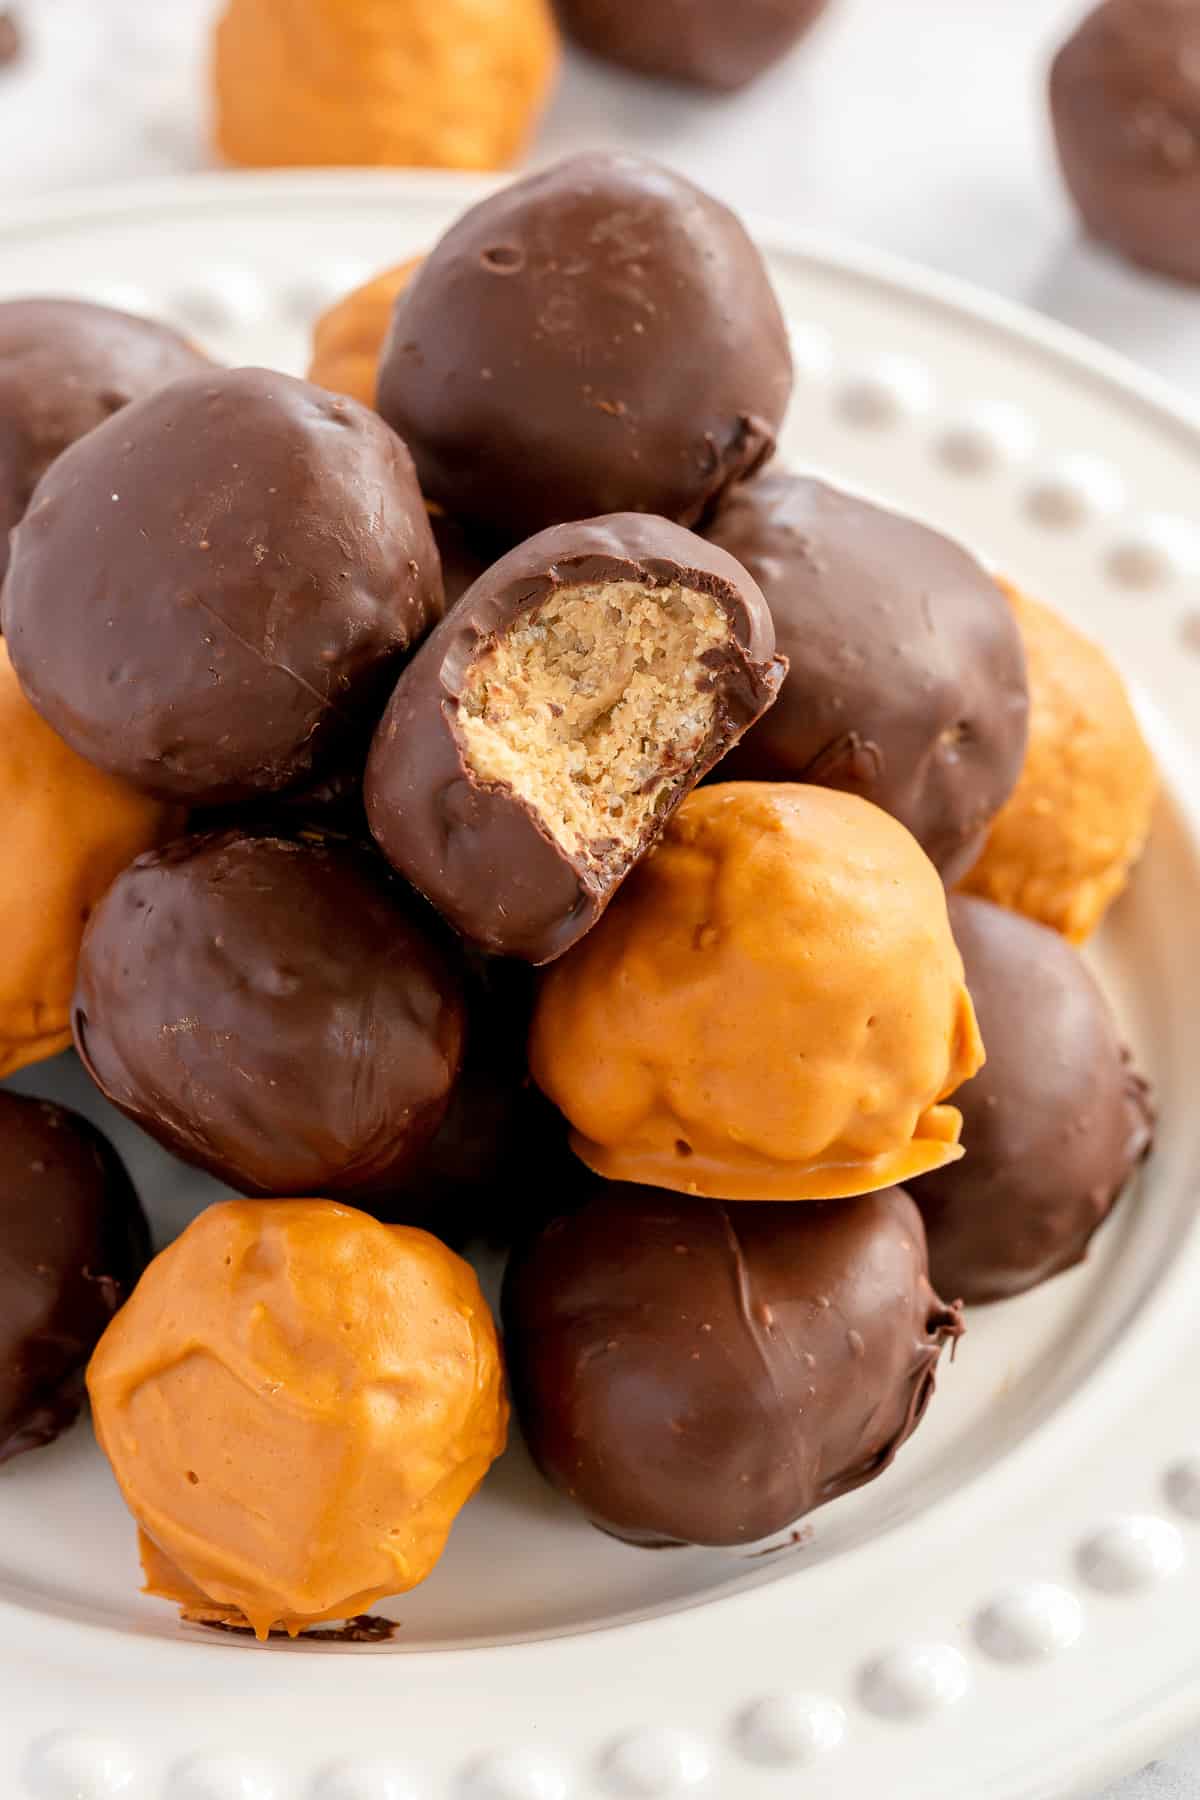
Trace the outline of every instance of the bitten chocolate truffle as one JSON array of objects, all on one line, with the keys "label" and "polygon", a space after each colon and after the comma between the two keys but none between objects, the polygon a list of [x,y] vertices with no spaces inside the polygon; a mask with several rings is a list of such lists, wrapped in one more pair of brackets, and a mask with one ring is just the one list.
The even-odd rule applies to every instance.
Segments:
[{"label": "bitten chocolate truffle", "polygon": [[717,779],[804,782],[859,793],[907,825],[949,884],[966,872],[983,848],[989,824],[1018,781],[1027,742],[1028,694],[1021,633],[998,586],[963,548],[923,525],[806,477],[774,472],[731,491],[707,534],[744,564],[762,588],[773,616],[778,647],[791,663],[778,702],[723,763]]},{"label": "bitten chocolate truffle", "polygon": [[628,514],[551,528],[502,557],[470,589],[405,669],[371,746],[364,791],[371,830],[389,859],[467,939],[483,949],[541,964],[558,956],[586,932],[687,792],[773,699],[781,677],[767,608],[756,586],[731,557],[664,519]]},{"label": "bitten chocolate truffle", "polygon": [[9,531],[21,521],[37,482],[55,458],[67,447],[134,400],[150,394],[168,382],[208,367],[208,358],[174,331],[148,319],[77,300],[35,298],[0,302],[0,582],[9,562]]},{"label": "bitten chocolate truffle", "polygon": [[84,1394],[84,1368],[97,1341],[137,1279],[151,1252],[148,1228],[132,1184],[117,1153],[99,1131],[80,1115],[45,1101],[0,1090],[0,1462],[52,1441],[76,1420]]},{"label": "bitten chocolate truffle", "polygon": [[927,1278],[925,1238],[916,1206],[896,1187],[851,1200],[786,1207],[689,1199],[651,1189],[602,1184],[582,1211],[551,1224],[510,1263],[501,1307],[514,1399],[530,1451],[546,1476],[605,1530],[639,1544],[735,1545],[759,1540],[883,1472],[919,1422],[931,1397],[940,1350],[962,1330],[958,1312],[939,1301]]},{"label": "bitten chocolate truffle", "polygon": [[405,653],[442,613],[439,560],[408,453],[377,416],[356,402],[275,372],[243,368],[184,379],[133,405],[63,454],[45,475],[14,538],[2,613],[12,661],[32,703],[81,756],[152,794],[205,806],[246,799],[318,778],[368,737]]},{"label": "bitten chocolate truffle", "polygon": [[1093,10],[1057,54],[1050,73],[1051,114],[1064,178],[1087,229],[1132,261],[1181,280],[1200,283],[1200,12],[1194,0],[1107,0]]},{"label": "bitten chocolate truffle", "polygon": [[729,92],[747,85],[787,52],[822,12],[827,0],[742,0],[736,5],[727,0],[573,0],[558,0],[559,14],[569,35],[592,53],[640,73]]},{"label": "bitten chocolate truffle", "polygon": [[432,1137],[446,1108],[462,1057],[463,1013],[458,979],[448,960],[409,914],[402,892],[370,852],[311,832],[294,840],[228,833],[179,841],[133,863],[113,885],[92,916],[81,953],[72,1022],[77,1049],[105,1096],[168,1148],[241,1191],[258,1195],[368,1196],[387,1192]]},{"label": "bitten chocolate truffle", "polygon": [[1132,1070],[1104,996],[1077,952],[1055,931],[979,899],[952,895],[949,913],[987,1049],[986,1065],[955,1097],[963,1116],[964,1158],[911,1185],[925,1218],[934,1280],[940,1289],[972,1303],[1012,1297],[1078,1263],[1151,1144],[1153,1117],[1147,1087]]},{"label": "bitten chocolate truffle", "polygon": [[620,152],[572,157],[514,184],[473,207],[442,239],[398,298],[379,373],[378,407],[412,449],[424,493],[456,516],[483,524],[512,542],[549,525],[618,511],[642,511],[693,524],[729,484],[750,474],[771,455],[791,390],[792,368],[786,329],[759,252],[733,213],[685,180],[651,162]]}]

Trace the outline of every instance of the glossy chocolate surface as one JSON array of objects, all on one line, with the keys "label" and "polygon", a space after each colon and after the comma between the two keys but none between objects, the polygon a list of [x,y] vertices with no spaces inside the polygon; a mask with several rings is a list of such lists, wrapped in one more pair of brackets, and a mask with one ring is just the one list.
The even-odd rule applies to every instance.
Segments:
[{"label": "glossy chocolate surface", "polygon": [[1064,178],[1088,231],[1133,261],[1182,281],[1200,282],[1200,52],[1200,10],[1192,0],[1106,0],[1085,18],[1054,59],[1050,80],[1051,115]]},{"label": "glossy chocolate surface", "polygon": [[796,1204],[721,1203],[620,1184],[597,1183],[581,1212],[557,1220],[513,1256],[502,1304],[511,1381],[527,1442],[546,1476],[605,1530],[637,1543],[732,1545],[758,1540],[882,1472],[919,1421],[932,1393],[941,1347],[961,1329],[958,1314],[940,1302],[927,1281],[924,1233],[916,1206],[894,1187],[852,1200]]},{"label": "glossy chocolate surface", "polygon": [[964,875],[982,849],[989,822],[1016,784],[1025,752],[1028,712],[1025,660],[1019,629],[998,586],[963,548],[923,525],[801,475],[773,471],[731,492],[706,534],[742,562],[761,587],[773,615],[778,647],[791,664],[776,705],[723,763],[717,779],[808,782],[859,793],[905,823],[950,883]]},{"label": "glossy chocolate surface", "polygon": [[680,177],[632,154],[596,152],[570,158],[512,184],[468,211],[437,244],[399,297],[380,365],[378,406],[413,451],[424,493],[454,516],[479,522],[511,543],[549,525],[611,512],[643,511],[694,524],[729,483],[749,474],[770,456],[791,393],[792,369],[786,329],[759,252],[731,211]]},{"label": "glossy chocolate surface", "polygon": [[82,948],[72,1022],[77,1048],[94,1080],[111,1101],[175,1153],[222,1179],[241,1194],[347,1198],[387,1194],[437,1130],[451,1095],[462,1055],[463,1009],[459,980],[447,956],[415,918],[403,891],[372,853],[349,842],[306,832],[295,839],[227,833],[181,841],[137,860],[114,883],[90,920]]},{"label": "glossy chocolate surface", "polygon": [[[173,380],[208,368],[208,358],[174,331],[152,320],[74,299],[32,298],[0,302],[0,582],[8,566],[10,530],[18,524],[43,473],[63,450],[129,404]],[[0,40],[8,14],[0,14]]]},{"label": "glossy chocolate surface", "polygon": [[964,1159],[911,1185],[926,1222],[933,1276],[940,1290],[972,1303],[1009,1298],[1078,1263],[1152,1143],[1153,1113],[1146,1084],[1132,1070],[1107,1002],[1081,956],[1062,936],[1046,927],[980,899],[959,895],[950,897],[951,919],[988,1055],[982,1071],[957,1091],[954,1102],[963,1114]]},{"label": "glossy chocolate surface", "polygon": [[368,737],[405,653],[443,612],[439,563],[408,453],[376,415],[355,402],[276,372],[240,368],[180,380],[128,408],[62,455],[44,477],[12,542],[12,561],[3,601],[4,626],[14,666],[31,702],[82,756],[153,794],[199,806],[245,800],[318,779]]},{"label": "glossy chocolate surface", "polygon": [[787,52],[825,8],[826,0],[693,0],[558,0],[558,10],[568,34],[594,54],[641,73],[730,92],[749,83]]},{"label": "glossy chocolate surface", "polygon": [[150,1254],[149,1231],[135,1192],[119,1156],[101,1133],[80,1115],[46,1101],[0,1089],[0,1462],[50,1442],[75,1421],[83,1399],[85,1364],[110,1319],[129,1294]]}]

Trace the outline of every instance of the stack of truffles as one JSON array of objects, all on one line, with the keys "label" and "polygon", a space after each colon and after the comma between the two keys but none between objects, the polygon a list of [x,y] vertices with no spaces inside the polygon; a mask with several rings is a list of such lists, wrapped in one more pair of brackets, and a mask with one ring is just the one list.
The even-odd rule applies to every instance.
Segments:
[{"label": "stack of truffles", "polygon": [[[147,1585],[195,1618],[271,1631],[347,1617],[424,1579],[506,1438],[508,1387],[537,1465],[595,1524],[635,1544],[751,1545],[884,1470],[926,1411],[941,1350],[962,1331],[961,1304],[1015,1295],[1080,1260],[1150,1142],[1150,1104],[1077,949],[1125,883],[1148,834],[1156,777],[1118,677],[1100,652],[936,531],[770,462],[793,384],[787,334],[761,258],[732,213],[669,171],[625,155],[588,155],[543,171],[472,208],[420,261],[390,269],[319,324],[312,383],[265,369],[219,369],[157,325],[58,301],[0,306],[0,504],[15,523],[3,603],[1,771],[22,848],[0,890],[8,944],[0,1017],[5,1072],[73,1043],[100,1092],[151,1136],[233,1189],[151,1262],[140,1205],[115,1154],[83,1120],[34,1100],[0,1094],[1,1454],[49,1441],[77,1413],[85,1362],[96,1430],[138,1527]],[[478,1234],[510,1249],[499,1336],[461,1243]]]}]

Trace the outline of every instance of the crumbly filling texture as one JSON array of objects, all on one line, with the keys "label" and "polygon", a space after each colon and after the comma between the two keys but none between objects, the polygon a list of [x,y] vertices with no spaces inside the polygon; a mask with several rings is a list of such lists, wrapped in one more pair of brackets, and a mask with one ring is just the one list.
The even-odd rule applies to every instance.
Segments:
[{"label": "crumbly filling texture", "polygon": [[458,724],[467,760],[479,780],[506,784],[539,815],[550,835],[571,855],[602,869],[636,852],[650,827],[680,787],[713,730],[717,705],[712,668],[701,659],[732,641],[728,616],[713,597],[677,586],[650,588],[629,580],[564,588],[519,622],[474,662],[462,695]]}]

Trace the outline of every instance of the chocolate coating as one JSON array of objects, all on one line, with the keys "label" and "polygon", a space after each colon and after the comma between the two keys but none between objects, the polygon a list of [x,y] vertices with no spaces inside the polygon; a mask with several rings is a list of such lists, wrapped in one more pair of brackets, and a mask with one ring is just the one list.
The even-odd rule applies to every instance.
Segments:
[{"label": "chocolate coating", "polygon": [[37,483],[55,458],[68,446],[133,401],[150,394],[168,382],[209,367],[208,358],[171,329],[148,319],[77,300],[37,298],[0,302],[0,583],[9,561],[9,532],[22,519]]},{"label": "chocolate coating", "polygon": [[17,675],[33,704],[80,755],[153,794],[207,806],[245,799],[318,778],[368,736],[405,652],[442,612],[441,570],[405,446],[364,406],[288,376],[242,368],[184,379],[133,405],[63,454],[45,475],[12,542],[12,561],[3,599],[4,626]]},{"label": "chocolate coating", "polygon": [[502,1304],[511,1382],[527,1442],[543,1473],[606,1531],[638,1543],[727,1545],[754,1542],[881,1473],[917,1425],[931,1396],[941,1347],[962,1330],[958,1313],[940,1303],[927,1280],[924,1232],[916,1206],[900,1188],[837,1202],[727,1205],[623,1184],[601,1184],[583,1211],[550,1225],[510,1263]]},{"label": "chocolate coating", "polygon": [[432,251],[398,299],[379,370],[378,407],[411,447],[424,492],[454,515],[486,525],[512,542],[549,525],[611,512],[640,510],[693,524],[729,484],[750,474],[771,455],[791,390],[792,368],[786,329],[759,253],[733,213],[677,175],[631,154],[593,153],[571,158],[510,185],[468,211]]},{"label": "chocolate coating", "polygon": [[[16,20],[10,10],[4,9],[0,14],[0,68],[6,67],[19,58],[22,52],[23,42],[22,36]],[[3,571],[0,567],[0,579]]]},{"label": "chocolate coating", "polygon": [[478,1237],[495,1246],[504,1246],[560,1210],[548,1196],[561,1188],[562,1169],[576,1166],[568,1151],[565,1119],[533,1085],[527,1070],[526,1046],[535,982],[534,972],[520,962],[472,955],[465,959],[464,986],[467,1014],[466,1046],[461,1070],[444,1117],[435,1135],[388,1199],[387,1218],[423,1227],[457,1248]]},{"label": "chocolate coating", "polygon": [[1050,75],[1051,114],[1064,178],[1088,231],[1138,264],[1187,282],[1200,282],[1200,11],[1193,0],[1107,0],[1093,10],[1057,54]]},{"label": "chocolate coating", "polygon": [[502,546],[490,551],[458,522],[445,513],[435,512],[430,515],[430,524],[441,562],[446,609],[452,607],[501,553]]},{"label": "chocolate coating", "polygon": [[568,34],[592,53],[640,73],[730,92],[746,85],[786,53],[822,12],[827,0],[742,0],[735,6],[728,0],[573,0],[558,0],[558,11]]},{"label": "chocolate coating", "polygon": [[150,1254],[149,1229],[124,1165],[110,1143],[84,1117],[52,1103],[0,1090],[0,1462],[50,1442],[75,1421],[84,1395],[84,1367],[107,1324],[132,1289]]},{"label": "chocolate coating", "polygon": [[1052,929],[976,898],[956,894],[949,901],[951,921],[988,1054],[982,1071],[957,1091],[955,1101],[963,1116],[963,1160],[911,1184],[925,1219],[933,1278],[940,1289],[973,1304],[1012,1297],[1077,1264],[1152,1143],[1153,1112],[1146,1084],[1132,1070],[1105,997],[1078,952]]},{"label": "chocolate coating", "polygon": [[803,476],[773,472],[730,493],[706,534],[742,562],[760,585],[773,615],[778,647],[791,663],[777,704],[721,765],[719,780],[803,781],[861,794],[907,825],[950,885],[966,872],[982,850],[989,822],[1015,786],[1024,758],[1028,721],[1028,695],[1021,633],[998,586],[962,547],[917,522]]},{"label": "chocolate coating", "polygon": [[[542,964],[562,954],[594,924],[630,867],[658,835],[684,795],[774,698],[781,675],[766,604],[754,583],[726,553],[664,519],[628,513],[552,528],[521,544],[490,567],[447,616],[405,668],[377,731],[367,764],[364,793],[370,829],[389,860],[465,938],[487,951]],[[675,790],[632,855],[599,865],[567,852],[510,786],[480,782],[468,764],[459,723],[461,703],[475,659],[564,588],[634,581],[650,588],[674,585],[715,598],[730,622],[731,642],[710,671],[717,702],[713,726],[690,769],[677,771]]]},{"label": "chocolate coating", "polygon": [[168,1148],[247,1195],[310,1195],[338,1198],[387,1193],[433,1136],[448,1103],[462,1055],[463,1012],[458,980],[444,955],[407,911],[404,896],[372,854],[346,841],[309,834],[295,840],[230,833],[182,840],[136,861],[118,878],[92,916],[81,951],[72,1023],[77,1049],[105,1096]]}]

